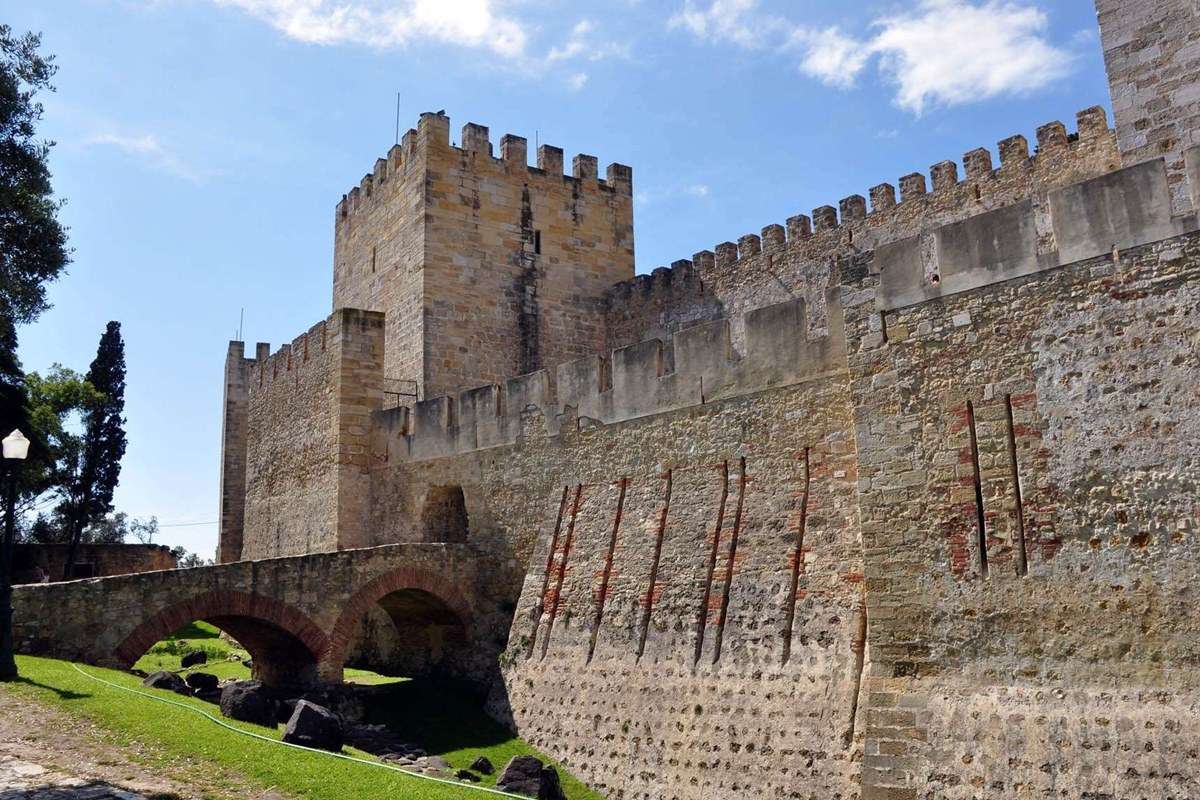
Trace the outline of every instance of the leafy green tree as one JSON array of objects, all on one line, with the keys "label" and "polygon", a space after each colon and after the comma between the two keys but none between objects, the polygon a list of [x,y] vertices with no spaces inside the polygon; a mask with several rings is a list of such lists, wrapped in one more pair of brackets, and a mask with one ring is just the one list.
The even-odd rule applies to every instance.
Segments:
[{"label": "leafy green tree", "polygon": [[53,91],[51,79],[57,70],[52,57],[39,54],[41,42],[38,34],[15,35],[9,26],[0,24],[0,314],[12,324],[29,323],[47,307],[45,285],[58,277],[68,263],[65,230],[57,218],[62,203],[53,197],[47,158],[53,143],[36,139],[36,125],[42,119],[43,107],[35,98],[40,91]]},{"label": "leafy green tree", "polygon": [[205,559],[197,554],[189,552],[181,546],[177,546],[171,549],[171,554],[175,557],[178,568],[184,569],[207,566],[211,566],[214,562],[210,559]]},{"label": "leafy green tree", "polygon": [[85,409],[83,416],[84,433],[77,452],[67,462],[69,475],[63,487],[63,498],[57,509],[69,523],[70,539],[64,570],[64,579],[69,579],[73,573],[76,551],[86,528],[96,520],[111,512],[114,492],[119,480],[122,458],[126,448],[124,409],[125,373],[124,345],[120,332],[120,322],[108,322],[86,379],[100,395],[100,399]]},{"label": "leafy green tree", "polygon": [[101,402],[102,396],[82,375],[55,363],[45,375],[35,372],[29,373],[24,379],[25,407],[25,425],[22,429],[31,441],[29,457],[21,469],[18,490],[18,508],[22,516],[32,511],[49,495],[56,495],[70,476],[70,465],[74,463],[82,447],[81,436],[73,430],[75,420],[86,410]]}]

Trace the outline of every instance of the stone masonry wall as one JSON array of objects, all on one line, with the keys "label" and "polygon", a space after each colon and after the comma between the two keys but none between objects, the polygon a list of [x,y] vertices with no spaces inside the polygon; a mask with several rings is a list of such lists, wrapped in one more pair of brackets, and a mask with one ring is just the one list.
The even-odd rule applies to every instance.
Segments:
[{"label": "stone masonry wall", "polygon": [[[1196,796],[1200,773],[1191,752],[1200,737],[1193,710],[1200,696],[1193,570],[1200,527],[1200,449],[1195,410],[1200,399],[1200,235],[1193,233],[961,294],[886,312],[886,341],[872,327],[869,302],[847,301],[846,323],[856,418],[872,662],[863,781],[865,798],[971,798],[985,788],[996,796],[1189,797]],[[874,278],[863,270],[858,298],[870,300]]]},{"label": "stone masonry wall", "polygon": [[[1166,159],[1176,213],[1182,213],[1189,208],[1200,209],[1200,192],[1189,198],[1184,153],[1192,145],[1200,145],[1200,5],[1194,0],[1096,0],[1120,148],[1127,165],[1161,157]],[[1194,182],[1192,190],[1200,190]]]},{"label": "stone masonry wall", "polygon": [[370,414],[382,406],[381,386],[383,322],[379,313],[342,309],[251,369],[246,457],[246,521],[241,557],[256,559],[361,546],[366,512],[369,424]]},{"label": "stone masonry wall", "polygon": [[422,398],[453,392],[547,367],[603,349],[605,338],[601,299],[608,286],[633,276],[632,176],[627,166],[610,165],[606,179],[599,178],[595,156],[576,156],[569,176],[563,176],[563,151],[547,144],[538,149],[536,169],[528,166],[526,139],[507,134],[500,142],[501,158],[494,157],[487,127],[468,123],[462,130],[461,146],[451,146],[447,116],[425,113],[418,124],[337,208],[334,305],[383,310],[387,315],[385,377],[417,382]]},{"label": "stone masonry wall", "polygon": [[[962,169],[953,161],[942,161],[930,168],[931,182],[918,172],[899,178],[899,197],[895,185],[886,182],[870,189],[870,204],[862,195],[853,195],[832,206],[821,206],[808,215],[795,215],[782,224],[767,225],[759,234],[748,234],[673,264],[669,275],[642,276],[609,291],[610,321],[620,340],[638,341],[693,319],[731,318],[735,345],[744,337],[739,321],[748,310],[800,297],[807,301],[810,325],[816,332],[826,327],[825,292],[839,283],[838,264],[881,245],[918,235],[943,225],[1030,200],[1038,210],[1045,208],[1050,191],[1113,171],[1122,163],[1114,131],[1109,128],[1103,108],[1095,107],[1078,112],[1076,131],[1070,134],[1063,123],[1054,121],[1037,129],[1036,150],[1031,154],[1027,137],[1018,134],[998,142],[999,166],[995,166],[992,152],[984,147],[971,150],[962,157]],[[1054,249],[1052,231],[1039,231],[1044,249]]]},{"label": "stone masonry wall", "polygon": [[379,521],[420,520],[423,486],[460,485],[468,502],[469,544],[489,554],[491,591],[518,602],[504,660],[507,697],[492,698],[495,711],[513,714],[521,735],[552,751],[599,790],[613,797],[721,797],[807,787],[813,797],[851,797],[859,742],[854,725],[861,665],[863,583],[854,497],[856,474],[845,372],[777,390],[611,425],[584,424],[567,414],[551,436],[539,412],[527,415],[519,444],[424,461],[398,461],[377,469],[373,481]]}]

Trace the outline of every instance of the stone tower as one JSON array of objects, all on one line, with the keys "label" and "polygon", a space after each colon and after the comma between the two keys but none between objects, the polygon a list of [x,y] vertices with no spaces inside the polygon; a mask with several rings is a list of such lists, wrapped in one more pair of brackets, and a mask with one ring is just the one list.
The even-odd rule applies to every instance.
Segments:
[{"label": "stone tower", "polygon": [[607,288],[634,275],[631,169],[615,163],[607,168],[606,179],[599,179],[595,156],[576,155],[570,177],[563,174],[563,150],[545,144],[538,149],[536,169],[528,166],[526,139],[506,134],[500,142],[500,158],[494,157],[487,127],[464,125],[459,146],[450,144],[450,119],[441,113],[423,113],[419,122],[336,207],[333,306],[385,312],[385,380],[390,386],[417,386],[423,398],[499,381],[600,351],[605,346],[600,299]]},{"label": "stone tower", "polygon": [[1185,160],[1185,150],[1200,143],[1200,0],[1096,0],[1105,58],[1119,142],[1126,166],[1164,156],[1166,161],[1175,213],[1182,213],[1190,208],[1200,208],[1195,198],[1189,198],[1185,174],[1200,172],[1194,158]]}]

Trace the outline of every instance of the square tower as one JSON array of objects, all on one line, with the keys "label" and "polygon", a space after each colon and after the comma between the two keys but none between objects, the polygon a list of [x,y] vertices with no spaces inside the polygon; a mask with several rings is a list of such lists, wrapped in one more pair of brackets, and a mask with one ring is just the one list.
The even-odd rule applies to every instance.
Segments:
[{"label": "square tower", "polygon": [[539,148],[536,168],[528,166],[526,139],[506,134],[500,142],[500,158],[494,157],[487,127],[467,123],[458,145],[451,145],[449,118],[440,112],[422,114],[419,122],[336,207],[333,305],[385,313],[385,380],[390,386],[414,381],[422,398],[451,393],[545,368],[601,351],[606,347],[601,299],[607,287],[634,276],[631,169],[612,164],[600,180],[594,156],[575,156],[571,176],[563,175],[563,150],[545,144]]},{"label": "square tower", "polygon": [[1186,163],[1184,154],[1190,146],[1200,145],[1200,0],[1096,0],[1119,144],[1126,166],[1161,157],[1165,158],[1172,193],[1173,211],[1183,213],[1198,203],[1188,197],[1186,175],[1189,168],[1200,173],[1200,165]]}]

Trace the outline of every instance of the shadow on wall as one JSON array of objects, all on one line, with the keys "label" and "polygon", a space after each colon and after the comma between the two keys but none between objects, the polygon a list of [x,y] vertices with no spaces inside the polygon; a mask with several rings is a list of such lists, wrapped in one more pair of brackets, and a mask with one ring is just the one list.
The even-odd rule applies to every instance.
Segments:
[{"label": "shadow on wall", "polygon": [[424,541],[462,543],[468,540],[469,523],[462,486],[452,485],[450,486],[431,486],[427,493],[421,516],[422,528],[424,532]]},{"label": "shadow on wall", "polygon": [[460,666],[468,653],[468,639],[464,623],[452,609],[432,594],[415,589],[394,592],[384,597],[364,615],[355,632],[345,666],[369,669],[392,676],[453,678],[462,677]]}]

